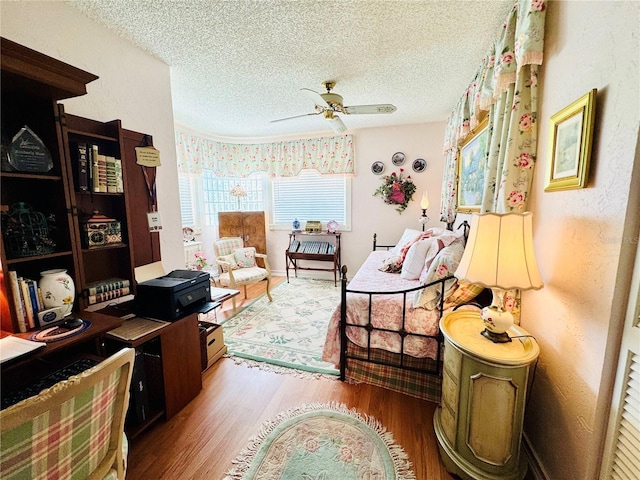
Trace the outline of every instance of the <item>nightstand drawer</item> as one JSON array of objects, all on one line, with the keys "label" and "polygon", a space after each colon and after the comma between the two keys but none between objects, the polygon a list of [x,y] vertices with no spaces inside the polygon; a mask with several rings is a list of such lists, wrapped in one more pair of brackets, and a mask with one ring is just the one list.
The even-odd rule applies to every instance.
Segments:
[{"label": "nightstand drawer", "polygon": [[453,346],[448,342],[445,342],[444,357],[444,368],[445,372],[449,372],[453,380],[458,383],[460,375],[461,366],[462,360],[462,353]]}]

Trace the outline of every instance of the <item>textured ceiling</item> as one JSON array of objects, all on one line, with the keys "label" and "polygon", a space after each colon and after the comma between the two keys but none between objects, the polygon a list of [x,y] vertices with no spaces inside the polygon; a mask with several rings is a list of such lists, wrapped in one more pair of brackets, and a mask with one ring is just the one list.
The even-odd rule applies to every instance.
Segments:
[{"label": "textured ceiling", "polygon": [[398,110],[391,114],[340,115],[348,129],[409,124],[445,120],[470,82],[511,7],[513,0],[464,1],[390,0],[296,1],[102,0],[75,0],[69,4],[170,65],[175,119],[178,124],[220,137],[254,138],[330,132],[330,127],[320,114],[271,124],[271,120],[314,112],[314,104],[299,89],[306,88],[323,93],[322,81],[337,81],[334,91],[344,96],[344,105],[392,103]]}]

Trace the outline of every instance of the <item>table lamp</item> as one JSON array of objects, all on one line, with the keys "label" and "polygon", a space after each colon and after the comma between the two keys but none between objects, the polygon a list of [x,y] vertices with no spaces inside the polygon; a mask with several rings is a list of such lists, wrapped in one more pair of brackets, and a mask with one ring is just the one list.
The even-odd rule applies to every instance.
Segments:
[{"label": "table lamp", "polygon": [[506,332],[513,324],[513,315],[504,308],[505,291],[512,289],[539,289],[543,287],[535,259],[532,236],[532,214],[528,212],[500,214],[490,213],[473,215],[469,236],[462,259],[454,275],[459,279],[491,288],[493,296],[492,304],[482,310],[481,315],[485,328],[481,334],[495,343],[502,343],[512,341]]},{"label": "table lamp", "polygon": [[421,202],[420,203],[420,207],[422,210],[422,215],[418,220],[422,225],[422,231],[424,231],[425,230],[425,226],[428,221],[428,217],[426,214],[426,210],[428,209],[429,205],[429,201],[427,191],[425,190],[422,196]]}]

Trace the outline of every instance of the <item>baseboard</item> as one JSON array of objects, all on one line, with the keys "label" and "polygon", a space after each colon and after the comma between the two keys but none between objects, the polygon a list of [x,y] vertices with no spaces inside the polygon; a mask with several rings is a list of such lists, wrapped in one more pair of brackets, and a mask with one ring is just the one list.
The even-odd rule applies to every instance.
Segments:
[{"label": "baseboard", "polygon": [[522,444],[523,448],[523,452],[527,458],[527,462],[529,471],[529,476],[536,480],[549,480],[548,476],[545,472],[538,457],[535,452],[532,448],[528,438],[527,438],[526,434],[523,434],[523,440]]}]

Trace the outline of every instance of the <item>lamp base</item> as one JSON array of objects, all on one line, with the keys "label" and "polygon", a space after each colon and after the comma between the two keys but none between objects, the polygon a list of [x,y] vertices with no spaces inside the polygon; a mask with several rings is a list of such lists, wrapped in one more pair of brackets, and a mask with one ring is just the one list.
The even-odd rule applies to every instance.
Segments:
[{"label": "lamp base", "polygon": [[490,340],[494,343],[507,343],[513,341],[506,332],[500,333],[495,333],[485,328],[481,333],[484,337]]}]

